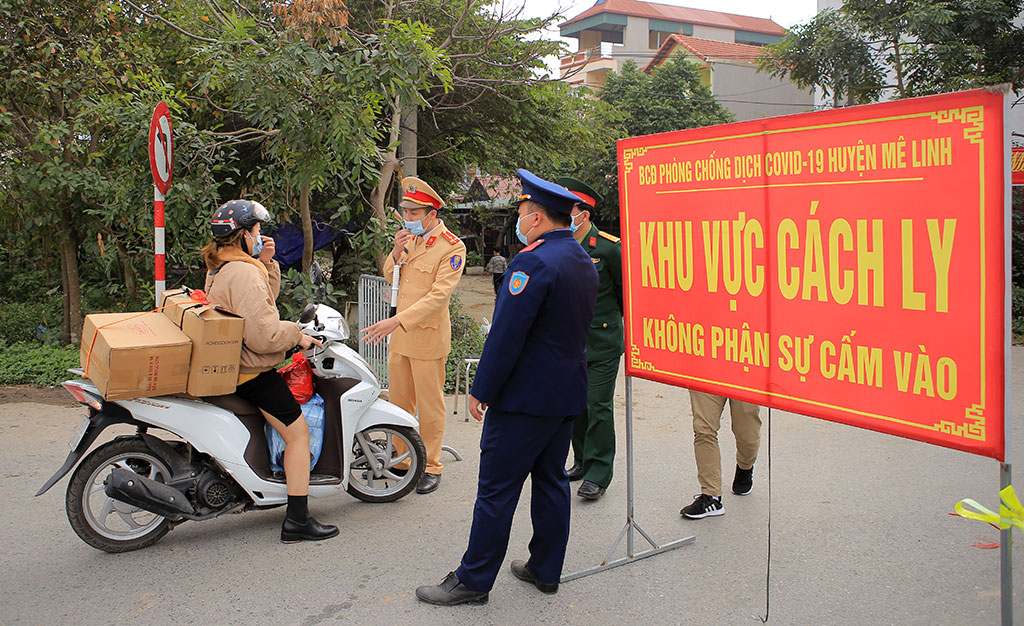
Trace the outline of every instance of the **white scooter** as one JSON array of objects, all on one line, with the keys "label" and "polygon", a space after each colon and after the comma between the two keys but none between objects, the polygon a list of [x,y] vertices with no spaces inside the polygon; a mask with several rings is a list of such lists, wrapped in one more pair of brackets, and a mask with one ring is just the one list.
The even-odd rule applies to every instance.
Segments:
[{"label": "white scooter", "polygon": [[[202,521],[237,511],[278,507],[288,502],[284,475],[272,472],[263,418],[257,408],[238,396],[228,395],[202,399],[172,396],[105,402],[90,380],[71,380],[62,384],[89,411],[69,443],[72,450],[63,465],[35,495],[42,495],[77,465],[66,491],[66,511],[72,527],[83,541],[98,549],[115,553],[139,549],[154,544],[174,526],[186,520]],[[315,389],[325,400],[324,437],[321,454],[311,473],[309,495],[317,499],[345,491],[365,502],[390,502],[406,496],[419,481],[425,468],[425,451],[414,416],[380,398],[380,385],[370,366],[343,342],[349,335],[344,317],[331,307],[308,305],[298,321],[302,331],[323,341],[323,349],[314,345],[304,351],[314,372]],[[79,461],[102,431],[115,423],[136,426],[135,435],[116,437]],[[177,438],[163,439],[149,433],[150,428],[163,430]],[[405,444],[405,452],[396,454],[395,441]],[[409,462],[407,471],[394,467]]]}]

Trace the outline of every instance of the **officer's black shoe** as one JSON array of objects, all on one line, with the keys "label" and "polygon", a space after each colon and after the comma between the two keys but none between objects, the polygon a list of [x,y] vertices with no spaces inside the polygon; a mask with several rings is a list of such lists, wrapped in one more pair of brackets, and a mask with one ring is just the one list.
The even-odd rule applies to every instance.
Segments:
[{"label": "officer's black shoe", "polygon": [[471,590],[465,587],[458,578],[455,572],[450,572],[439,585],[420,586],[416,590],[416,597],[421,601],[435,605],[452,606],[463,604],[486,604],[490,593]]},{"label": "officer's black shoe", "polygon": [[518,560],[513,560],[511,564],[511,571],[520,580],[533,584],[542,592],[548,594],[554,594],[558,592],[559,583],[546,583],[539,580],[536,576],[529,568],[526,561]]},{"label": "officer's black shoe", "polygon": [[280,539],[282,543],[295,543],[301,541],[315,541],[327,539],[337,536],[340,533],[338,527],[333,525],[326,525],[319,523],[313,516],[308,516],[306,521],[303,525],[286,517],[283,523],[281,531]]},{"label": "officer's black shoe", "polygon": [[567,470],[567,473],[569,481],[572,482],[580,480],[583,478],[583,471],[582,466],[578,464],[574,464],[572,467]]},{"label": "officer's black shoe", "polygon": [[408,470],[407,468],[405,469],[393,467],[387,470],[396,476],[403,477],[407,474]]},{"label": "officer's black shoe", "polygon": [[430,474],[424,473],[419,482],[416,488],[416,492],[420,494],[427,494],[436,490],[439,486],[441,479],[441,475],[437,474]]},{"label": "officer's black shoe", "polygon": [[753,466],[749,469],[744,470],[737,465],[732,488],[733,493],[737,495],[746,495],[751,492],[753,483]]},{"label": "officer's black shoe", "polygon": [[577,495],[582,498],[590,500],[597,500],[605,493],[606,489],[589,480],[584,480],[577,492]]}]

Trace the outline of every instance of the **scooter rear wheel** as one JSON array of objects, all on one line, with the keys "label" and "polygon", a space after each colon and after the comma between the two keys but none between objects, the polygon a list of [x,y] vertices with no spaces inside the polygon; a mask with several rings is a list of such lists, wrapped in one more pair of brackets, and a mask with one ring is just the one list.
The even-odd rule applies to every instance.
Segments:
[{"label": "scooter rear wheel", "polygon": [[[352,496],[362,501],[375,503],[395,501],[410,493],[418,483],[425,469],[426,460],[425,447],[419,435],[413,428],[394,425],[379,425],[367,429],[357,434],[353,447],[353,459],[350,469],[348,491]],[[399,456],[394,445],[396,440],[402,442],[408,450]],[[409,468],[403,472],[394,466],[409,462]]]},{"label": "scooter rear wheel", "polygon": [[170,470],[139,438],[116,439],[98,448],[84,459],[70,479],[66,495],[66,512],[72,528],[84,542],[93,547],[111,553],[120,553],[147,547],[155,543],[169,531],[169,522],[166,518],[111,498],[104,492],[104,483],[113,468],[124,468],[150,479],[164,483],[171,475]]}]

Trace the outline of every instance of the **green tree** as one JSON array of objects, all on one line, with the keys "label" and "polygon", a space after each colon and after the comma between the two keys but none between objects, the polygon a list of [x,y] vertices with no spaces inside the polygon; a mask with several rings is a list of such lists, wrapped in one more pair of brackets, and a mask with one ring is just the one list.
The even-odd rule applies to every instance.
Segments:
[{"label": "green tree", "polygon": [[[167,87],[156,64],[160,43],[146,37],[145,29],[117,3],[99,0],[67,4],[41,0],[12,0],[0,6],[0,60],[6,75],[0,91],[0,218],[17,227],[3,234],[8,243],[24,249],[27,241],[39,244],[29,257],[44,260],[51,254],[59,256],[63,309],[62,340],[77,341],[82,319],[84,280],[106,281],[101,287],[125,297],[124,289],[134,290],[134,298],[149,294],[139,283],[138,258],[143,237],[152,238],[151,208],[152,185],[149,179],[145,137],[153,104],[163,98],[176,108],[182,105],[181,93]],[[91,247],[95,252],[84,268],[79,261],[80,254]],[[194,138],[185,124],[181,136],[185,146]],[[188,186],[190,166],[179,172]]]},{"label": "green tree", "polygon": [[[841,9],[824,11],[806,24],[796,27],[778,43],[767,47],[760,63],[761,69],[775,76],[789,76],[802,87],[817,86],[833,97],[836,106],[846,96],[847,104],[875,101],[888,89],[897,97],[911,97],[1001,83],[1011,83],[1015,91],[1020,91],[1024,77],[1024,29],[1014,21],[1021,12],[1022,0],[895,0],[884,2],[873,0],[847,0]],[[887,73],[892,84],[885,83]]]},{"label": "green tree", "polygon": [[769,47],[759,60],[759,70],[775,77],[790,77],[800,88],[820,87],[826,97],[832,99],[834,106],[840,106],[845,97],[847,105],[866,103],[876,99],[881,91],[884,72],[869,43],[862,38],[855,25],[845,14],[830,8],[820,12],[806,24],[796,26],[779,43]]},{"label": "green tree", "polygon": [[588,147],[577,162],[579,177],[587,181],[595,181],[597,190],[604,196],[604,205],[598,209],[602,229],[617,232],[619,215],[616,139],[707,126],[733,121],[733,115],[715,99],[708,86],[704,85],[697,66],[680,54],[672,56],[650,74],[642,73],[634,61],[627,61],[618,73],[610,73],[599,95],[600,101],[607,107],[591,109],[591,123],[605,133],[602,141]]}]

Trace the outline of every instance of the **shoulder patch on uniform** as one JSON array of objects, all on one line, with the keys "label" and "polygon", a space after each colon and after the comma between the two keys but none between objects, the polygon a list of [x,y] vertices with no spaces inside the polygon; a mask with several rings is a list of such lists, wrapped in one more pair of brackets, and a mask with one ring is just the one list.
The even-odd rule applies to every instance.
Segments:
[{"label": "shoulder patch on uniform", "polygon": [[620,242],[620,238],[599,230],[598,235],[614,243]]},{"label": "shoulder patch on uniform", "polygon": [[455,234],[450,231],[445,231],[441,236],[452,245],[458,244],[461,240]]},{"label": "shoulder patch on uniform", "polygon": [[522,271],[515,271],[511,277],[508,284],[508,288],[511,295],[517,295],[523,292],[529,280],[529,275]]},{"label": "shoulder patch on uniform", "polygon": [[538,247],[544,242],[543,238],[537,240],[523,248],[520,252],[527,252],[532,250]]},{"label": "shoulder patch on uniform", "polygon": [[462,257],[459,255],[453,255],[450,260],[450,265],[453,270],[457,271],[462,265]]}]

